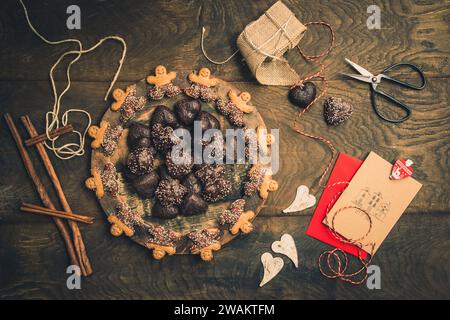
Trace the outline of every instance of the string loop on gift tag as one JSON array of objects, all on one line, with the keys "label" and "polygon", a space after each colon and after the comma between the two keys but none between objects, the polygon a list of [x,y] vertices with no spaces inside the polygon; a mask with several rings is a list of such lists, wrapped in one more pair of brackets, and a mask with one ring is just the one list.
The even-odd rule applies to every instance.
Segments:
[{"label": "string loop on gift tag", "polygon": [[[347,206],[337,210],[334,215],[330,224],[329,231],[336,239],[343,243],[357,246],[360,248],[366,246],[370,247],[369,259],[365,260],[361,258],[361,250],[358,251],[358,259],[362,267],[353,272],[347,272],[349,263],[347,254],[342,249],[338,248],[327,250],[320,255],[318,259],[318,268],[322,275],[333,280],[337,278],[341,280],[355,285],[359,285],[366,281],[367,277],[367,269],[372,260],[375,244],[373,243],[365,244],[364,241],[369,235],[373,227],[372,219],[368,212],[356,206]],[[367,217],[369,224],[368,231],[358,239],[347,239],[338,234],[335,230],[335,220],[337,215],[348,209],[353,209],[363,213]],[[336,193],[332,199],[328,204],[326,210],[326,218],[328,214],[336,201],[342,193],[342,191]],[[350,183],[346,181],[341,181],[325,186],[328,188],[343,184],[347,185]],[[324,269],[323,264],[324,259],[325,257],[327,271]],[[356,277],[360,277],[363,277],[359,279],[355,279]]]},{"label": "string loop on gift tag", "polygon": [[[26,20],[30,29],[44,42],[51,45],[57,45],[67,43],[75,43],[79,49],[67,51],[61,55],[51,68],[49,73],[52,89],[54,101],[52,111],[47,112],[45,117],[46,121],[46,132],[47,138],[51,143],[45,142],[44,145],[54,153],[59,158],[63,160],[69,159],[76,156],[82,156],[85,152],[84,147],[85,139],[88,129],[92,122],[90,114],[86,111],[81,109],[72,108],[63,113],[60,122],[59,118],[61,99],[70,88],[71,84],[70,71],[73,64],[79,60],[81,56],[94,50],[108,40],[112,40],[120,42],[123,46],[122,55],[119,61],[116,72],[105,95],[104,100],[106,101],[112,89],[116,82],[122,68],[126,56],[127,48],[125,40],[119,36],[108,36],[103,38],[93,46],[87,49],[83,49],[83,46],[80,40],[70,38],[57,41],[53,41],[49,40],[39,33],[33,25],[29,17],[28,11],[22,0],[19,0],[23,8]],[[53,130],[68,124],[69,116],[70,113],[80,113],[86,116],[87,120],[87,124],[82,132],[75,130],[73,132],[77,137],[78,143],[67,143],[61,146],[56,146],[56,140],[60,137],[51,138],[49,133]],[[66,70],[67,86],[58,94],[54,78],[54,71],[65,57],[70,55],[76,56],[69,62]]]}]

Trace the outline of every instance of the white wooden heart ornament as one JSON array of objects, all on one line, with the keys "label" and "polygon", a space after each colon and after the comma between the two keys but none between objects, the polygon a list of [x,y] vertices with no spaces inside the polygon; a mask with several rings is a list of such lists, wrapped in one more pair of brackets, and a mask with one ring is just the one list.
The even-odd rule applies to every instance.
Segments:
[{"label": "white wooden heart ornament", "polygon": [[281,239],[282,240],[273,242],[271,247],[274,252],[277,253],[283,254],[290,258],[294,264],[297,269],[298,267],[298,257],[297,250],[294,239],[293,238],[290,234],[284,234],[281,238]]},{"label": "white wooden heart ornament", "polygon": [[316,200],[315,196],[309,193],[309,189],[306,185],[302,185],[297,188],[297,190],[296,197],[289,207],[283,210],[284,213],[287,213],[298,212],[314,206],[316,204]]},{"label": "white wooden heart ornament", "polygon": [[263,286],[275,277],[282,269],[284,265],[284,262],[282,258],[278,257],[273,257],[271,253],[267,252],[262,254],[261,259],[262,265],[263,263],[264,273],[263,278],[259,286],[261,287]]}]

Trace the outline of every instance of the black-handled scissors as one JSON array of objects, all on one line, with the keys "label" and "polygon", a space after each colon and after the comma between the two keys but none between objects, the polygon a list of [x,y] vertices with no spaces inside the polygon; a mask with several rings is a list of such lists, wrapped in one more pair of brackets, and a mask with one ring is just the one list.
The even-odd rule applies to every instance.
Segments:
[{"label": "black-handled scissors", "polygon": [[[381,82],[383,78],[389,81],[408,88],[416,90],[423,90],[426,86],[426,80],[424,75],[420,68],[415,65],[408,63],[398,63],[390,66],[383,70],[381,74],[375,76],[364,68],[349,60],[350,59],[345,59],[352,67],[360,73],[360,75],[354,74],[344,74],[348,77],[371,84],[371,95],[372,105],[375,112],[381,119],[391,123],[399,123],[403,122],[409,118],[411,114],[411,109],[406,105],[394,97],[384,92],[377,89],[377,87]],[[389,118],[384,115],[378,110],[376,100],[376,95],[380,95],[389,101],[393,103],[406,112],[404,117],[396,119]],[[421,80],[421,84],[417,85],[412,84],[387,76],[385,73],[400,67],[408,67],[418,73]]]}]

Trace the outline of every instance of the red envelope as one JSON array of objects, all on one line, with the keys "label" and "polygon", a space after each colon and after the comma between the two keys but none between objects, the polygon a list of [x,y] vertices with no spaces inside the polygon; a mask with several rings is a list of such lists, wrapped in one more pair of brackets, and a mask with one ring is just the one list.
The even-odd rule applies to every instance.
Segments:
[{"label": "red envelope", "polygon": [[[335,238],[328,227],[321,222],[325,219],[327,205],[332,201],[337,192],[341,192],[346,188],[347,184],[342,184],[325,189],[313,215],[310,224],[306,230],[306,234],[323,242],[333,246],[355,256],[360,255],[362,259],[366,259],[367,253],[356,246],[344,243]],[[329,179],[327,185],[332,185],[333,183],[345,181],[350,182],[350,181],[360,167],[363,161],[349,156],[340,152],[334,167]],[[337,197],[334,202],[338,199]]]}]

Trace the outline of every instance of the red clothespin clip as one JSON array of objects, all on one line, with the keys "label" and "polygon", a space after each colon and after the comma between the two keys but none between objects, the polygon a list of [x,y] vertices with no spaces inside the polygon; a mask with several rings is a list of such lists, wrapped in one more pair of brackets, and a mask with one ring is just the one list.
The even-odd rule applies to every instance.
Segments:
[{"label": "red clothespin clip", "polygon": [[413,161],[400,159],[395,162],[392,169],[392,172],[389,178],[392,180],[400,180],[408,177],[412,175],[413,171],[412,167]]}]

